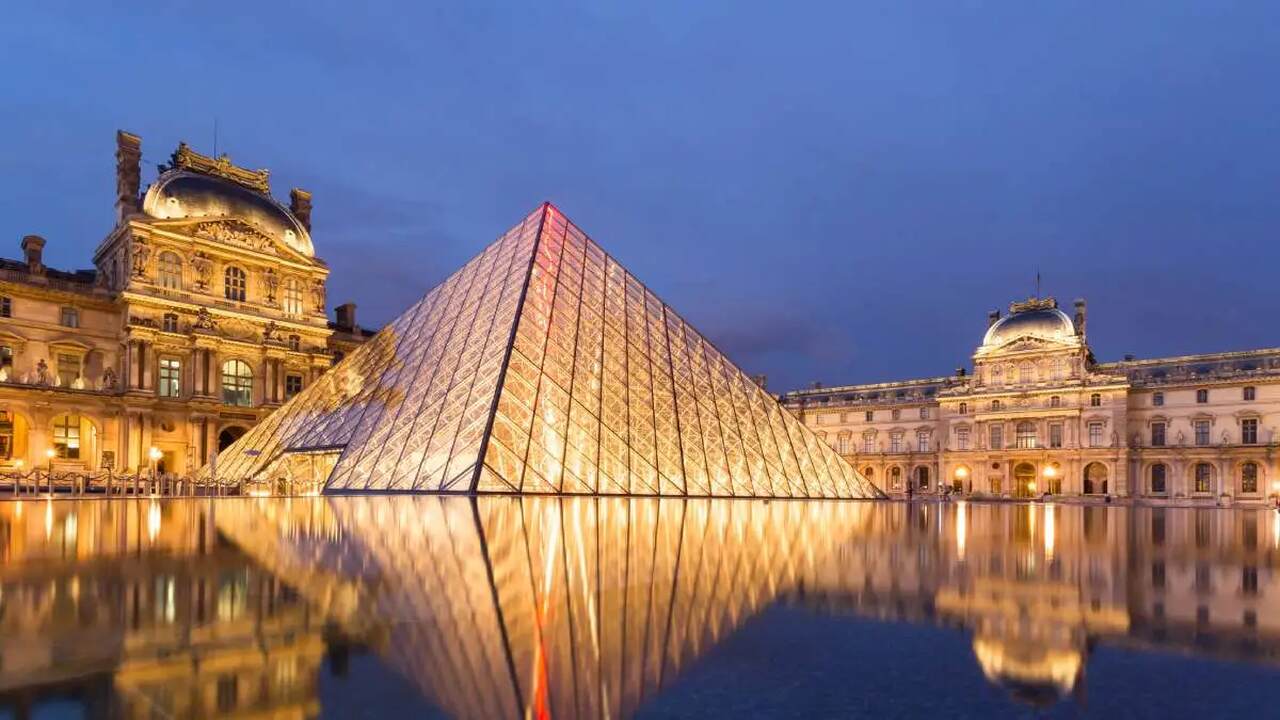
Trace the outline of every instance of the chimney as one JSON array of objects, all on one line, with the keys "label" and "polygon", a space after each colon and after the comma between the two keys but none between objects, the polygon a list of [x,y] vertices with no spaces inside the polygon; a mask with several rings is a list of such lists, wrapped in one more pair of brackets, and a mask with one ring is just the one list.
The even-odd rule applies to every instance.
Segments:
[{"label": "chimney", "polygon": [[312,194],[308,191],[298,188],[293,188],[290,193],[290,210],[308,232],[312,231],[311,230]]},{"label": "chimney", "polygon": [[32,274],[40,275],[44,274],[45,268],[42,261],[42,255],[43,249],[46,243],[45,239],[37,235],[27,235],[22,239],[21,246],[27,263],[28,271]]},{"label": "chimney", "polygon": [[1131,362],[1135,360],[1135,354],[1128,353],[1123,356],[1124,361]]},{"label": "chimney", "polygon": [[1074,322],[1076,333],[1083,339],[1086,333],[1086,301],[1083,299],[1076,299],[1074,302],[1075,313],[1074,318]]},{"label": "chimney", "polygon": [[957,367],[955,370],[956,377],[962,378],[966,376],[967,372],[965,367]]},{"label": "chimney", "polygon": [[1001,313],[998,309],[988,312],[988,328],[992,327],[995,323],[999,321]]},{"label": "chimney", "polygon": [[117,197],[115,204],[118,222],[135,213],[139,212],[141,144],[140,136],[118,129],[116,139],[117,145],[116,162]]},{"label": "chimney", "polygon": [[356,321],[356,304],[350,302],[340,305],[335,309],[336,315],[336,325],[338,329],[349,331],[353,331],[357,328]]}]

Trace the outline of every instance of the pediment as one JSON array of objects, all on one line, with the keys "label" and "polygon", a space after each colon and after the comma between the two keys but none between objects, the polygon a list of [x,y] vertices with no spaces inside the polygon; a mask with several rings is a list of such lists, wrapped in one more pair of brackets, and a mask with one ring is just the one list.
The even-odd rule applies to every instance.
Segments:
[{"label": "pediment", "polygon": [[1000,353],[1058,350],[1075,347],[1076,343],[1030,335],[1015,338],[992,349],[988,350],[985,354],[990,355]]},{"label": "pediment", "polygon": [[176,232],[225,245],[288,258],[313,265],[314,260],[299,253],[282,240],[274,237],[253,224],[236,218],[184,218],[182,219],[153,221],[153,225],[159,229]]}]

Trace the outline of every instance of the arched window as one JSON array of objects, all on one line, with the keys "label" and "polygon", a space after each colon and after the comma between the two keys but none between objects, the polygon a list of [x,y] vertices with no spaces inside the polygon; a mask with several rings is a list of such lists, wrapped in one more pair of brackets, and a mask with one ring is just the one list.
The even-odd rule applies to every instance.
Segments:
[{"label": "arched window", "polygon": [[900,467],[895,466],[890,468],[889,475],[891,488],[896,489],[901,488],[902,471]]},{"label": "arched window", "polygon": [[967,402],[960,402],[958,408],[958,415],[967,415]]},{"label": "arched window", "polygon": [[866,479],[870,480],[874,475],[874,470],[872,467],[868,466],[862,469],[862,474]]},{"label": "arched window", "polygon": [[1258,464],[1251,462],[1246,462],[1241,467],[1241,492],[1252,494],[1258,492]]},{"label": "arched window", "polygon": [[159,256],[158,263],[159,283],[164,289],[182,289],[182,260],[177,253],[170,251],[164,251]]},{"label": "arched window", "polygon": [[1162,463],[1157,463],[1151,466],[1150,473],[1150,490],[1152,494],[1165,494],[1167,491],[1167,466]]},{"label": "arched window", "polygon": [[992,411],[997,411],[1001,409],[1002,405],[1000,400],[992,400],[990,406]]},{"label": "arched window", "polygon": [[81,424],[80,417],[75,414],[65,414],[55,418],[53,432],[53,440],[55,452],[59,459],[80,459],[80,428]]},{"label": "arched window", "polygon": [[926,466],[918,466],[915,471],[916,487],[921,490],[927,490],[929,486],[929,468]]},{"label": "arched window", "polygon": [[303,291],[301,282],[296,277],[287,277],[284,279],[283,304],[283,309],[286,314],[293,315],[302,315],[303,311]]},{"label": "arched window", "polygon": [[246,290],[247,284],[245,272],[240,268],[233,266],[228,266],[225,271],[224,276],[224,295],[226,299],[236,301],[242,302],[246,300]]},{"label": "arched window", "polygon": [[1194,492],[1199,493],[1212,493],[1212,466],[1207,463],[1197,463],[1194,467]]},{"label": "arched window", "polygon": [[252,394],[253,374],[249,365],[242,360],[234,359],[222,363],[222,395],[224,404],[240,406],[252,406]]},{"label": "arched window", "polygon": [[1015,444],[1017,448],[1035,448],[1037,445],[1037,440],[1036,429],[1034,423],[1030,421],[1022,421],[1016,424]]}]

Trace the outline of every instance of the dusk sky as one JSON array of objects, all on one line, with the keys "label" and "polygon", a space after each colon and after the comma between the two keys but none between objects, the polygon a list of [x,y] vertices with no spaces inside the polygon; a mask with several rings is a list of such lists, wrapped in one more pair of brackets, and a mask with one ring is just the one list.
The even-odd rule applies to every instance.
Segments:
[{"label": "dusk sky", "polygon": [[419,4],[227,2],[118,3],[18,3],[6,8],[0,43],[0,255],[17,258],[24,233],[47,237],[46,263],[58,268],[83,268],[113,223],[114,131],[124,128],[143,137],[144,184],[182,139],[210,154],[218,121],[218,149],[243,166],[270,168],[277,198],[296,185],[314,191],[314,244],[333,269],[330,302],[357,301],[363,325],[387,322],[543,200],[551,201],[749,372],[769,374],[771,390],[946,374],[968,363],[990,310],[1031,294],[1038,268],[1046,295],[1089,300],[1091,344],[1102,360],[1280,346],[1274,314],[1280,300],[1280,2],[894,2],[733,2],[466,3],[429,11]]}]

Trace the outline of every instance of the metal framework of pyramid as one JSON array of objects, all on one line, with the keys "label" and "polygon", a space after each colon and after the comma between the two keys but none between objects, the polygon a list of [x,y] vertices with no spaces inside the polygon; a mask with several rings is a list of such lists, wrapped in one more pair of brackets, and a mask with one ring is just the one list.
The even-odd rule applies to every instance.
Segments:
[{"label": "metal framework of pyramid", "polygon": [[219,482],[301,480],[334,492],[439,492],[861,498],[881,496],[877,489],[550,204],[543,204],[322,377],[224,450],[215,467]]}]

